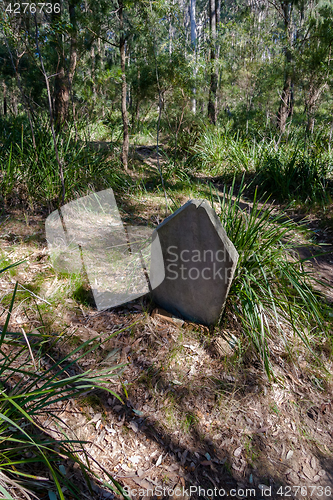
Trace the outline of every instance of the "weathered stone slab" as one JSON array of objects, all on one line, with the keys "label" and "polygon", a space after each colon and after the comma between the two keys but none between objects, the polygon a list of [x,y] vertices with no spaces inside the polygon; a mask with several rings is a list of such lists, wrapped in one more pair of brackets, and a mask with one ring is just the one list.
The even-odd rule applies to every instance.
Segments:
[{"label": "weathered stone slab", "polygon": [[152,295],[155,302],[165,309],[186,319],[208,325],[214,324],[219,320],[234,274],[238,259],[238,254],[234,246],[227,236],[217,215],[206,200],[191,200],[173,214],[164,220],[156,229],[153,235],[151,267],[150,277],[152,282],[157,281],[160,274],[161,258],[154,258],[154,244],[161,247],[163,256],[165,275],[163,282],[156,287],[152,286]]}]

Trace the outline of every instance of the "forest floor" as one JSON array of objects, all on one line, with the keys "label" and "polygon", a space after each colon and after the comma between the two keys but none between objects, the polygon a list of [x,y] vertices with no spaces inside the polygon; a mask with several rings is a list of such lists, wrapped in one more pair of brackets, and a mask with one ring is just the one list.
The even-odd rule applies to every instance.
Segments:
[{"label": "forest floor", "polygon": [[[138,492],[132,498],[143,498],[143,489],[158,498],[264,498],[330,498],[333,494],[333,380],[321,366],[312,366],[310,358],[299,342],[295,343],[296,356],[290,360],[287,352],[273,357],[274,370],[279,375],[276,383],[269,382],[260,365],[249,355],[247,359],[242,358],[223,342],[221,330],[210,331],[205,327],[175,318],[160,310],[145,297],[106,312],[98,312],[88,301],[77,302],[78,288],[63,277],[55,275],[48,257],[44,226],[47,214],[29,214],[15,209],[6,211],[0,227],[1,254],[12,262],[25,259],[12,275],[7,273],[0,278],[1,297],[10,296],[16,281],[35,293],[35,297],[19,290],[10,325],[10,331],[30,330],[51,331],[63,336],[58,355],[63,355],[87,339],[113,335],[98,351],[77,362],[77,370],[127,363],[121,381],[116,380],[110,387],[123,398],[124,405],[102,389],[58,408],[63,427],[68,434],[87,441],[86,451],[123,485]],[[307,214],[307,223],[312,230],[317,244],[323,243],[326,254],[312,259],[312,264],[329,284],[333,285],[333,219],[326,213]],[[163,195],[141,194],[122,197],[122,213],[133,223],[139,220],[157,224],[165,217]],[[94,486],[94,499],[112,498],[112,494],[96,482]],[[331,345],[322,345],[322,352],[330,365]],[[239,335],[231,319],[226,328],[231,334]],[[188,199],[187,195],[176,192],[175,196],[181,204]],[[75,479],[76,473],[67,462],[67,473]],[[92,498],[88,491],[82,486],[82,498]],[[288,214],[301,221],[303,213],[295,212]],[[328,301],[333,302],[333,291],[326,291]],[[84,286],[80,285],[79,292],[85,294]]]}]

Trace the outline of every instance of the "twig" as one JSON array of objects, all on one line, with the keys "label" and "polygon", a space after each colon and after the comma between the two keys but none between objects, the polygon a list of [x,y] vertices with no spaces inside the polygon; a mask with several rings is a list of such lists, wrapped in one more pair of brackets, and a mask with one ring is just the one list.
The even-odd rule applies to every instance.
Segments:
[{"label": "twig", "polygon": [[26,291],[27,291],[36,298],[42,301],[51,306],[52,304],[48,302],[48,301],[37,295],[30,290],[26,288],[21,284],[19,282],[19,286],[22,288]]}]

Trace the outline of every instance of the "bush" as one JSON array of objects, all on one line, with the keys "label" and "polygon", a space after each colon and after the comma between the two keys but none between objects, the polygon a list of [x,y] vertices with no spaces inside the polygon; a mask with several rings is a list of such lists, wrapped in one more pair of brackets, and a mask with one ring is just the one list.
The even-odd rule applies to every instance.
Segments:
[{"label": "bush", "polygon": [[323,158],[318,157],[313,153],[300,154],[297,150],[291,153],[287,151],[280,152],[267,154],[257,172],[256,182],[261,193],[265,192],[280,201],[287,201],[296,200],[305,203],[312,204],[316,202],[322,203],[327,203],[329,199],[328,183],[327,178],[330,170],[329,165]]},{"label": "bush", "polygon": [[241,172],[255,170],[261,159],[264,150],[272,148],[273,143],[272,139],[259,141],[253,140],[247,137],[241,137],[241,134],[232,132],[229,126],[225,128],[215,127],[214,128],[208,127],[201,137],[199,142],[194,148],[198,169],[202,169],[213,175],[233,175]]},{"label": "bush", "polygon": [[[61,184],[59,176],[59,168],[57,162],[51,132],[46,130],[36,133],[36,150],[34,149],[29,136],[24,136],[23,127],[20,141],[12,142],[6,141],[6,145],[0,153],[0,177],[1,195],[8,204],[16,198],[32,206],[39,205],[53,208],[58,205],[61,191]],[[120,163],[113,151],[106,149],[97,150],[87,142],[73,140],[71,133],[64,133],[58,137],[58,150],[63,165],[66,193],[66,202],[77,196],[86,194],[91,189],[97,190],[109,188],[122,189],[126,186],[127,180],[120,167]]]},{"label": "bush", "polygon": [[242,182],[238,194],[234,196],[234,181],[228,193],[224,189],[223,198],[220,202],[221,212],[221,221],[239,254],[239,259],[226,306],[226,313],[235,316],[242,326],[243,331],[260,358],[269,377],[272,375],[271,356],[271,349],[292,351],[293,340],[298,337],[311,351],[311,344],[308,332],[311,330],[311,336],[321,336],[325,330],[324,319],[322,315],[322,304],[319,297],[312,288],[314,276],[306,270],[294,250],[292,242],[295,230],[299,228],[292,220],[285,220],[284,215],[273,215],[273,208],[265,205],[261,208],[255,193],[253,205],[249,212],[241,208],[240,201],[246,187]]}]

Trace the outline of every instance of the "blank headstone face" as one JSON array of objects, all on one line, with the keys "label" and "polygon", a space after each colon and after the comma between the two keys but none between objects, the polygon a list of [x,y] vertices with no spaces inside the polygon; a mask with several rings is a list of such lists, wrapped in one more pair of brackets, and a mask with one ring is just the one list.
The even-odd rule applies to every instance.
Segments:
[{"label": "blank headstone face", "polygon": [[[209,325],[214,324],[219,320],[234,274],[238,259],[238,253],[229,239],[216,214],[207,201],[203,200],[191,200],[183,206],[159,225],[154,232],[152,247],[160,245],[162,250],[165,273],[165,277],[162,283],[154,288],[152,294],[155,302],[167,310],[186,319]],[[150,279],[158,281],[160,261],[152,252]]]},{"label": "blank headstone face", "polygon": [[[112,189],[108,189],[79,199],[71,202],[61,208],[61,212],[55,211],[46,219],[46,235],[53,265],[56,271],[72,274],[85,272],[88,278],[93,293],[97,308],[101,310],[119,305],[148,293],[152,289],[149,280],[152,229],[144,226],[124,226],[118,210]],[[154,258],[160,261],[159,270],[155,276],[154,283],[157,287],[164,279],[164,269],[161,249],[157,239],[154,243]]]}]

